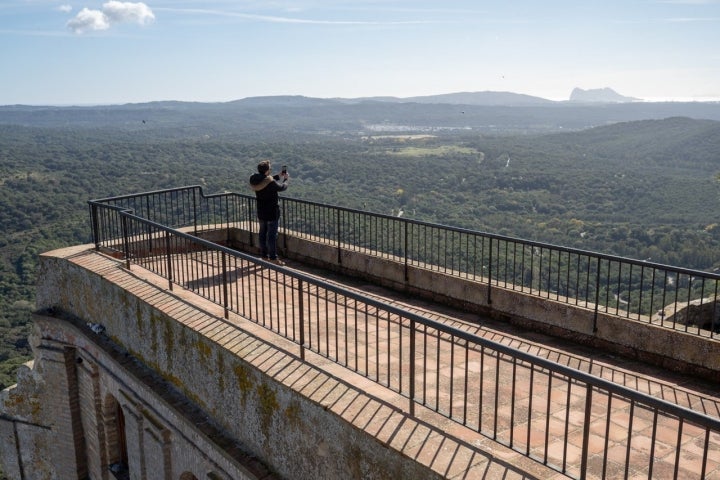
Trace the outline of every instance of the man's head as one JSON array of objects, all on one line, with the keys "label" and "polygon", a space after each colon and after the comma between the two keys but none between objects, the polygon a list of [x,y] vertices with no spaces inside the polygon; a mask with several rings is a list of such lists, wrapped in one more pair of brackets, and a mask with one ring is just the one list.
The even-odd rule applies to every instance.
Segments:
[{"label": "man's head", "polygon": [[264,160],[259,163],[257,167],[259,173],[262,174],[266,175],[270,170],[271,166],[270,162],[266,160]]}]

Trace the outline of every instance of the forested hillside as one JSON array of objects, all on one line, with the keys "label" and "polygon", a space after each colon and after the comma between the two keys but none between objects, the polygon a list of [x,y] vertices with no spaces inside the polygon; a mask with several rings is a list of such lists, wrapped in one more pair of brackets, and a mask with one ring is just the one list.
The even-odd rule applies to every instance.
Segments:
[{"label": "forested hillside", "polygon": [[94,125],[42,126],[0,124],[0,388],[15,382],[16,365],[29,359],[28,323],[34,302],[35,271],[38,253],[62,246],[89,242],[88,199],[187,185],[203,184],[206,193],[229,191],[251,194],[245,183],[260,159],[269,158],[277,165],[288,164],[292,178],[288,196],[374,211],[441,223],[710,271],[720,267],[720,122],[676,117],[667,119],[620,123],[574,132],[543,135],[489,135],[470,130],[436,130],[389,135],[344,131],[300,133],[293,128],[240,128],[210,129],[192,116],[185,124],[153,123],[151,111],[130,115],[123,127]]}]

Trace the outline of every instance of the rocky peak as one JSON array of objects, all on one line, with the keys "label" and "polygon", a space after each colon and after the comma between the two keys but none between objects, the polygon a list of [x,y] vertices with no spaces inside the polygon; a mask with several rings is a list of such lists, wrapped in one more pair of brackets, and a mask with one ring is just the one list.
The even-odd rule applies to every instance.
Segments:
[{"label": "rocky peak", "polygon": [[624,103],[628,102],[639,101],[640,99],[632,97],[627,97],[619,94],[612,89],[607,87],[606,88],[585,90],[578,88],[574,88],[569,99],[571,102],[594,103]]}]

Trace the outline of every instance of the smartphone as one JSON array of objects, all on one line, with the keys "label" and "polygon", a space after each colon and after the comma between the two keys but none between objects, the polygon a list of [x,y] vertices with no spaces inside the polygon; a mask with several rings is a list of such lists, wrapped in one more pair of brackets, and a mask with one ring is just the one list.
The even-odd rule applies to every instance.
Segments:
[{"label": "smartphone", "polygon": [[283,164],[281,173],[283,174],[287,174],[287,167],[288,166],[284,165]]}]

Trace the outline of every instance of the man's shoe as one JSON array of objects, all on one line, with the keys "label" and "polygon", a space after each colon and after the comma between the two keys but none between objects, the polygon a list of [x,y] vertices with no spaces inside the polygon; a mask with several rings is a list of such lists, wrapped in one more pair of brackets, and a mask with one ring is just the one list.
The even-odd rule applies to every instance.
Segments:
[{"label": "man's shoe", "polygon": [[286,265],[286,263],[278,258],[274,258],[276,259],[270,259],[269,261],[277,265],[282,266]]}]

